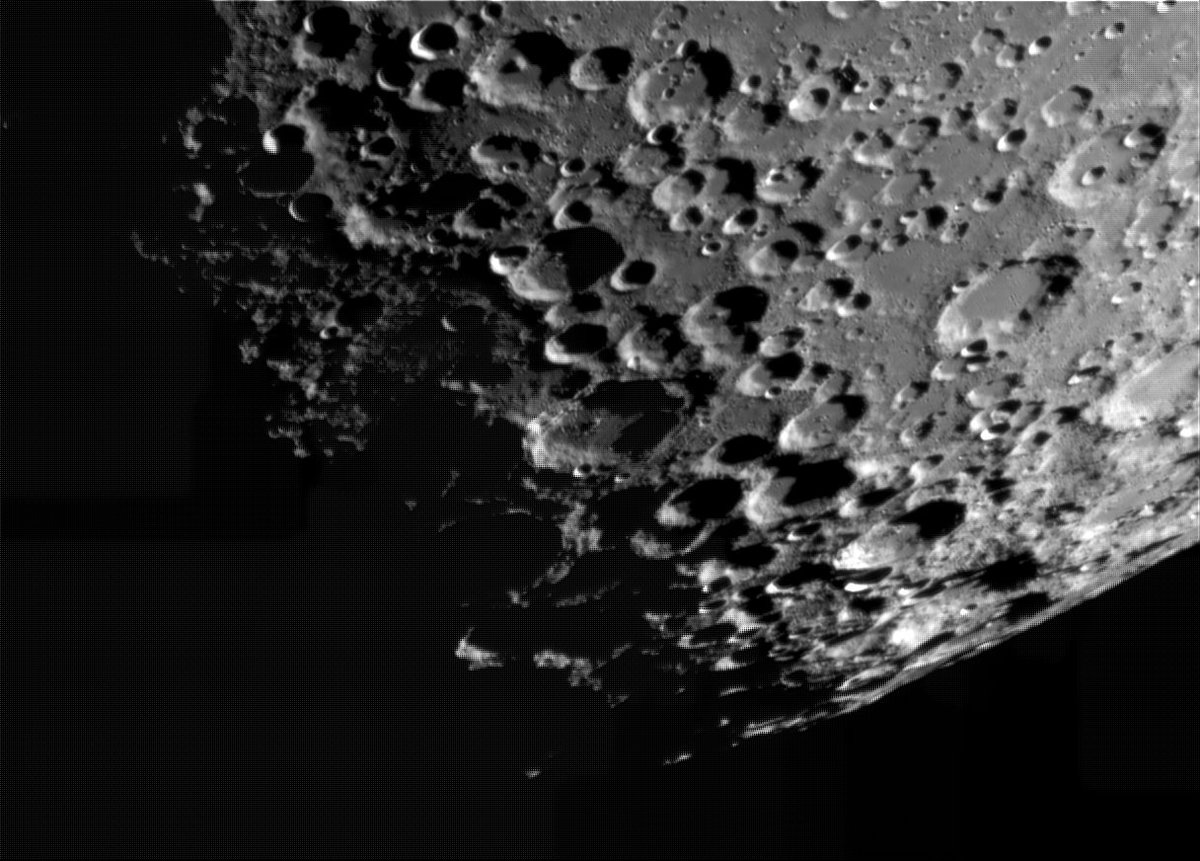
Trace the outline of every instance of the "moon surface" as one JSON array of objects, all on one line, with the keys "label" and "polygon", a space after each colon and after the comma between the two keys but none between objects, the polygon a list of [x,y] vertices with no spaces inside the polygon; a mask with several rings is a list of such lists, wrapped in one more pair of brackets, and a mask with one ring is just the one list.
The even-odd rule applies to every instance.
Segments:
[{"label": "moon surface", "polygon": [[[217,3],[234,47],[212,96],[180,119],[178,145],[191,175],[174,193],[192,201],[179,225],[148,225],[135,239],[145,257],[201,268],[223,307],[254,323],[241,357],[271,367],[291,393],[269,430],[303,457],[354,457],[397,385],[429,379],[474,401],[478,414],[518,430],[529,479],[495,495],[557,531],[554,562],[470,599],[477,618],[449,648],[480,674],[529,665],[602,696],[615,708],[639,696],[711,702],[713,719],[691,733],[736,741],[833,718],[1071,608],[1197,541],[1199,331],[1197,5],[1182,3],[357,3]],[[663,753],[667,763],[691,756],[687,746]],[[514,532],[514,560],[528,551]]]}]

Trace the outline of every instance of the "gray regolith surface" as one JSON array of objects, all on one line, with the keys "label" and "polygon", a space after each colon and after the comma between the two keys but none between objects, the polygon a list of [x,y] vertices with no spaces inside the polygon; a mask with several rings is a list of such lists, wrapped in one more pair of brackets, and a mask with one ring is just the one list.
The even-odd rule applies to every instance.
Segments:
[{"label": "gray regolith surface", "polygon": [[141,231],[135,240],[146,257],[201,267],[223,304],[256,324],[242,358],[271,366],[294,394],[270,426],[302,456],[371,446],[372,420],[397,384],[429,379],[475,398],[479,414],[518,426],[534,477],[522,490],[562,535],[560,558],[486,603],[456,649],[479,672],[530,663],[620,703],[649,689],[711,696],[719,721],[694,731],[749,738],[840,714],[1073,607],[1197,541],[1200,130],[1197,109],[1196,3],[371,3],[217,3],[235,45],[213,96],[181,120],[179,142],[196,175],[177,192],[196,197],[185,235]]}]

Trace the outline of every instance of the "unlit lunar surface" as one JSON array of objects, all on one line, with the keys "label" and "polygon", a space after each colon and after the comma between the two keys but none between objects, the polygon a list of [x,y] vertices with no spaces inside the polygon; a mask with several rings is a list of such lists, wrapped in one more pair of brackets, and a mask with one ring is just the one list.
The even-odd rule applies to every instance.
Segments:
[{"label": "unlit lunar surface", "polygon": [[143,253],[171,262],[199,261],[228,305],[253,319],[260,335],[242,344],[246,362],[265,362],[295,389],[293,408],[272,418],[300,454],[371,444],[371,421],[391,384],[430,376],[477,399],[480,411],[521,427],[532,490],[563,537],[559,561],[483,599],[456,653],[481,673],[532,664],[620,703],[651,690],[711,700],[717,721],[694,730],[747,738],[838,714],[1079,603],[1197,540],[1198,221],[1197,4],[1181,3],[886,3],[510,4],[218,4],[236,44],[220,94],[180,124],[198,198],[183,243],[138,236]]}]

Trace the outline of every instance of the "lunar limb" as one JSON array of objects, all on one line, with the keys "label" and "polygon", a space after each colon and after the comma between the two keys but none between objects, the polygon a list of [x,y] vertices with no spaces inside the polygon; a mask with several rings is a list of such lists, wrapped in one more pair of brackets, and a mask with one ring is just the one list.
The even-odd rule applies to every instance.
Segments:
[{"label": "lunar limb", "polygon": [[180,151],[195,190],[177,230],[141,231],[138,250],[164,263],[199,265],[223,305],[255,322],[241,354],[274,370],[293,393],[270,427],[302,456],[368,447],[386,386],[431,376],[521,432],[529,479],[563,537],[560,559],[534,573],[449,648],[481,674],[532,665],[621,704],[650,687],[710,698],[717,721],[693,730],[735,739],[800,727],[865,705],[933,669],[967,657],[1105,590],[1198,539],[1197,375],[1199,369],[1197,4],[693,3],[217,3],[235,46],[215,95],[180,122]]}]

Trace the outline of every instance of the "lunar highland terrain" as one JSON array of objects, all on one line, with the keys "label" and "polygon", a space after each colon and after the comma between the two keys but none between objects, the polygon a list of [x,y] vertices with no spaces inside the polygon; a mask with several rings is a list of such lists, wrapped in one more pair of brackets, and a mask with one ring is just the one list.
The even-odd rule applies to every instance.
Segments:
[{"label": "lunar highland terrain", "polygon": [[[507,485],[473,502],[514,524],[510,560],[464,557],[464,564],[504,570],[463,602],[471,621],[448,647],[480,675],[531,666],[602,696],[613,709],[646,697],[698,718],[661,760],[684,761],[695,743],[731,744],[838,716],[1076,606],[1200,539],[1198,372],[1200,365],[1198,6],[1193,3],[523,3],[216,3],[234,46],[212,95],[181,118],[172,146],[186,180],[170,191],[187,214],[142,225],[132,239],[145,257],[202,271],[222,307],[254,324],[241,358],[274,369],[289,397],[265,408],[269,432],[301,457],[355,457],[405,384],[432,380],[473,403],[478,417],[515,439]],[[549,531],[550,553],[532,548]]]}]

